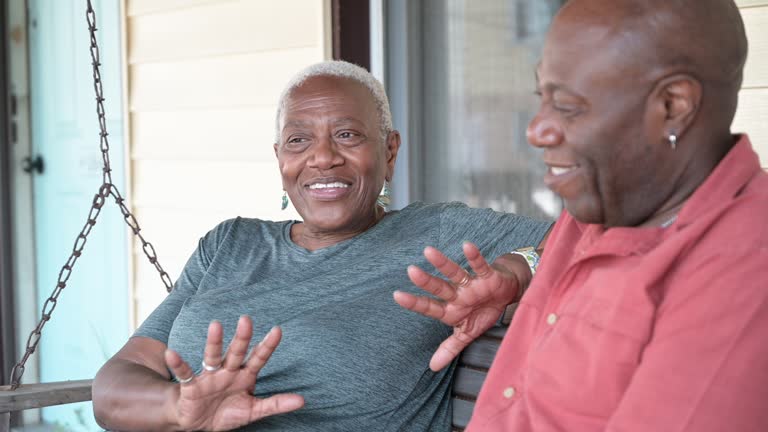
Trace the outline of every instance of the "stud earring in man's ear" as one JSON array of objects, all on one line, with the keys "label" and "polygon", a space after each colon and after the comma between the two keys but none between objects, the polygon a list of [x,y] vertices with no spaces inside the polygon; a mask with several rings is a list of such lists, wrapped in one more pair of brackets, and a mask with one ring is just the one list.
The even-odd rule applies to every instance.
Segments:
[{"label": "stud earring in man's ear", "polygon": [[677,135],[674,133],[670,133],[668,140],[670,144],[670,146],[673,151],[676,150],[677,143],[678,139]]}]

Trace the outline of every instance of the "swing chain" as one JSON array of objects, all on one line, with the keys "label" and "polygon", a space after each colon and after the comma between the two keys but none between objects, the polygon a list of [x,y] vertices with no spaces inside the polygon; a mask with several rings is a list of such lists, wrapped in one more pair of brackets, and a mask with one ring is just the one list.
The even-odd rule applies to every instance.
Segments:
[{"label": "swing chain", "polygon": [[23,357],[13,368],[11,372],[11,391],[18,388],[25,370],[25,366],[28,359],[35,351],[39,343],[43,328],[50,319],[52,314],[58,303],[58,297],[66,286],[76,262],[82,254],[88,236],[95,225],[107,198],[111,196],[118,206],[127,224],[134,234],[141,242],[143,251],[150,263],[154,265],[169,293],[174,285],[169,275],[165,272],[160,264],[154,248],[140,233],[141,229],[136,218],[127,207],[124,199],[116,186],[112,183],[108,136],[106,125],[103,90],[100,69],[100,55],[96,35],[96,15],[90,0],[88,0],[86,14],[90,35],[90,52],[92,60],[94,89],[96,97],[96,108],[100,130],[100,147],[103,163],[103,182],[94,198],[86,222],[81,231],[76,238],[71,254],[59,272],[57,283],[52,293],[44,303],[42,309],[42,316],[34,330],[29,335]]}]

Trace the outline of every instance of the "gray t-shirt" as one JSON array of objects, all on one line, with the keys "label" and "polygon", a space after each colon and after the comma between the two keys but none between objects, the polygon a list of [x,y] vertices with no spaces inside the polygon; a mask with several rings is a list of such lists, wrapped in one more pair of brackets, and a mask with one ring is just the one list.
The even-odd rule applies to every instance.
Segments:
[{"label": "gray t-shirt", "polygon": [[183,270],[172,292],[134,334],[163,341],[199,373],[209,321],[216,319],[223,323],[225,347],[232,337],[239,315],[248,314],[253,321],[255,343],[274,325],[282,326],[283,340],[259,376],[255,390],[257,397],[283,392],[299,393],[305,397],[306,406],[295,412],[264,419],[242,430],[267,431],[448,431],[450,427],[450,394],[454,365],[434,374],[427,366],[435,349],[452,331],[449,326],[398,307],[391,296],[395,289],[424,294],[407,279],[406,266],[413,264],[437,273],[421,254],[426,246],[435,246],[465,268],[467,263],[461,249],[463,240],[475,242],[489,262],[515,248],[539,244],[551,223],[485,209],[473,209],[459,203],[429,205],[415,202],[399,212],[391,212],[367,232],[332,246],[311,252],[293,243],[289,234],[294,221],[274,222],[240,218],[223,222],[205,236]]}]

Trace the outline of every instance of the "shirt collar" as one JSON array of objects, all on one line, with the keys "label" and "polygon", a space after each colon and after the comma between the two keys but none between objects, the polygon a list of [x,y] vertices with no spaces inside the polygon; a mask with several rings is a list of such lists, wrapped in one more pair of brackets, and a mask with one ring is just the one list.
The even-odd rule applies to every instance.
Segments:
[{"label": "shirt collar", "polygon": [[712,172],[687,201],[679,213],[677,221],[673,226],[676,231],[691,223],[701,215],[714,207],[719,207],[728,203],[741,192],[753,177],[761,171],[759,158],[753,148],[747,134],[737,135],[738,140],[734,146],[715,168]]}]

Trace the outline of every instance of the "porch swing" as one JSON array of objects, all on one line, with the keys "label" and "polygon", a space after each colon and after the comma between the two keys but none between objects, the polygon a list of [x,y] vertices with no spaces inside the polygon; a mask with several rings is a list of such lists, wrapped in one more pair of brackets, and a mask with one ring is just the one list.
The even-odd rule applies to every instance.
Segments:
[{"label": "porch swing", "polygon": [[[99,137],[102,160],[102,183],[94,197],[84,226],[76,237],[71,254],[59,272],[55,287],[41,308],[41,316],[35,328],[30,332],[22,358],[14,366],[10,375],[10,384],[0,386],[0,432],[10,431],[10,412],[81,402],[91,400],[92,379],[21,385],[26,363],[37,347],[45,325],[51,318],[59,297],[65,288],[77,261],[82,254],[89,234],[95,225],[102,209],[108,198],[114,199],[132,233],[141,243],[142,249],[149,262],[154,266],[167,292],[171,292],[174,283],[160,264],[153,245],[143,237],[139,223],[125,203],[125,199],[113,182],[109,153],[110,149],[106,124],[99,49],[96,37],[96,16],[91,0],[87,0],[86,18],[90,37],[90,52],[92,63],[96,109],[100,132]],[[454,378],[453,395],[453,431],[461,431],[468,423],[480,388],[507,328],[494,327],[468,346],[463,352]]]}]

